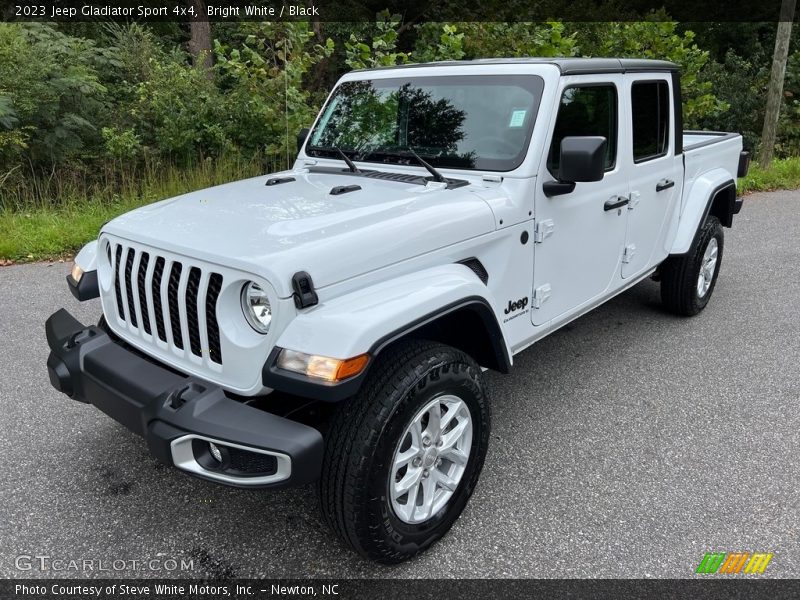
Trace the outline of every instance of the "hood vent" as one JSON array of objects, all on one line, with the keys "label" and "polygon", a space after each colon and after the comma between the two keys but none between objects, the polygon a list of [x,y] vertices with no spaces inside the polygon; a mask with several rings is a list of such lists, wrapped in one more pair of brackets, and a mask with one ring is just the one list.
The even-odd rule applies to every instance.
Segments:
[{"label": "hood vent", "polygon": [[265,184],[267,186],[272,186],[296,181],[294,177],[275,177],[267,180]]},{"label": "hood vent", "polygon": [[347,185],[345,186],[338,186],[334,187],[329,191],[330,195],[340,195],[361,190],[361,186],[357,185]]}]

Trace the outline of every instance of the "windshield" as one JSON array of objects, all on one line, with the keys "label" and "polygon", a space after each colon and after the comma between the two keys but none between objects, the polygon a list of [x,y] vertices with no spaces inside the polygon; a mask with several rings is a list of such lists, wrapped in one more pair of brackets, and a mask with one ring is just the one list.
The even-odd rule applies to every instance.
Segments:
[{"label": "windshield", "polygon": [[410,77],[343,82],[334,92],[310,136],[306,149],[307,155],[341,158],[340,150],[356,160],[371,162],[417,164],[410,150],[416,152],[435,167],[497,171],[509,171],[519,166],[524,159],[541,97],[543,79],[533,75],[487,75],[483,76],[452,76]]}]

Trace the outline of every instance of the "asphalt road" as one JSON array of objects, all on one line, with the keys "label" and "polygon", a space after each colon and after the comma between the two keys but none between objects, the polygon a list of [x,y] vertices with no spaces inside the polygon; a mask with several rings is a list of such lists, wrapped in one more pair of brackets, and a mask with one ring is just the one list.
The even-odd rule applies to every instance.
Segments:
[{"label": "asphalt road", "polygon": [[[142,441],[90,406],[75,403],[50,388],[45,369],[47,350],[42,324],[48,315],[63,305],[86,323],[99,318],[98,301],[80,305],[70,296],[64,281],[66,264],[38,264],[0,268],[0,535],[0,577],[47,576],[51,573],[15,569],[16,556],[42,554],[65,560],[103,560],[193,559],[194,571],[171,575],[262,577],[350,576],[397,577],[690,577],[706,551],[774,551],[767,576],[800,577],[800,410],[800,191],[750,195],[727,238],[721,274],[711,303],[700,317],[680,320],[661,311],[657,284],[647,281],[518,355],[512,375],[489,375],[494,401],[493,439],[480,484],[466,510],[449,535],[420,558],[395,568],[378,567],[355,556],[336,540],[319,519],[313,487],[268,493],[232,490],[190,478],[151,459]],[[171,573],[122,571],[118,575],[160,576]],[[65,571],[62,576],[84,576],[92,573]]]}]

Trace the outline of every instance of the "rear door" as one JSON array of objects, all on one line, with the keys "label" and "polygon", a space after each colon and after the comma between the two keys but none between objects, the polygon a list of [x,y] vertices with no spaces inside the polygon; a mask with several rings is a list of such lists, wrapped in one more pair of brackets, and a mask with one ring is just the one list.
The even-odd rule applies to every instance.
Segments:
[{"label": "rear door", "polygon": [[621,159],[630,175],[630,202],[628,206],[628,223],[621,272],[623,278],[635,276],[662,261],[668,253],[666,241],[669,218],[680,198],[681,157],[675,155],[673,83],[670,73],[629,74],[624,77],[628,138],[622,145]]},{"label": "rear door", "polygon": [[[606,202],[628,195],[628,181],[620,162],[618,148],[624,126],[621,120],[620,98],[624,79],[620,73],[603,75],[567,77],[562,78],[558,104],[552,110],[557,114],[551,125],[546,161],[540,172],[536,188],[535,213],[534,287],[531,316],[534,325],[540,325],[587,304],[620,282],[620,261],[625,238],[627,208],[604,210]],[[561,140],[567,136],[602,136],[607,138],[606,168],[603,181],[578,183],[571,193],[550,197],[543,194],[542,183],[558,179],[558,166]]]}]

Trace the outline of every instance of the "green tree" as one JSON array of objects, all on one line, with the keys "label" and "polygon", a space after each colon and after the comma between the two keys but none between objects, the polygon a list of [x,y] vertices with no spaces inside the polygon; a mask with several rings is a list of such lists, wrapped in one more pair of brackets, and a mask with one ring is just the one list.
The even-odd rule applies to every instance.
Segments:
[{"label": "green tree", "polygon": [[[0,111],[4,116],[1,123],[4,128],[2,142],[4,167],[9,168],[13,162],[23,162],[34,169],[47,168],[65,159],[90,153],[100,140],[97,125],[107,108],[107,88],[100,82],[99,71],[115,61],[114,51],[96,47],[92,41],[68,36],[45,24],[0,24]],[[16,156],[8,154],[10,148],[16,148]]]},{"label": "green tree", "polygon": [[687,127],[697,126],[701,118],[716,117],[728,109],[728,105],[715,96],[712,83],[703,77],[702,72],[709,59],[709,53],[699,48],[694,42],[694,35],[692,31],[679,32],[676,22],[670,20],[663,11],[650,14],[647,21],[595,23],[584,23],[572,24],[578,33],[577,38],[580,42],[580,53],[585,56],[606,56],[659,59],[672,61],[680,65],[684,108],[684,120]]},{"label": "green tree", "polygon": [[409,62],[410,53],[397,50],[398,32],[401,22],[401,16],[390,14],[388,10],[383,10],[378,16],[370,42],[362,35],[351,34],[349,40],[345,42],[346,55],[345,64],[352,69],[359,69],[394,65]]}]

